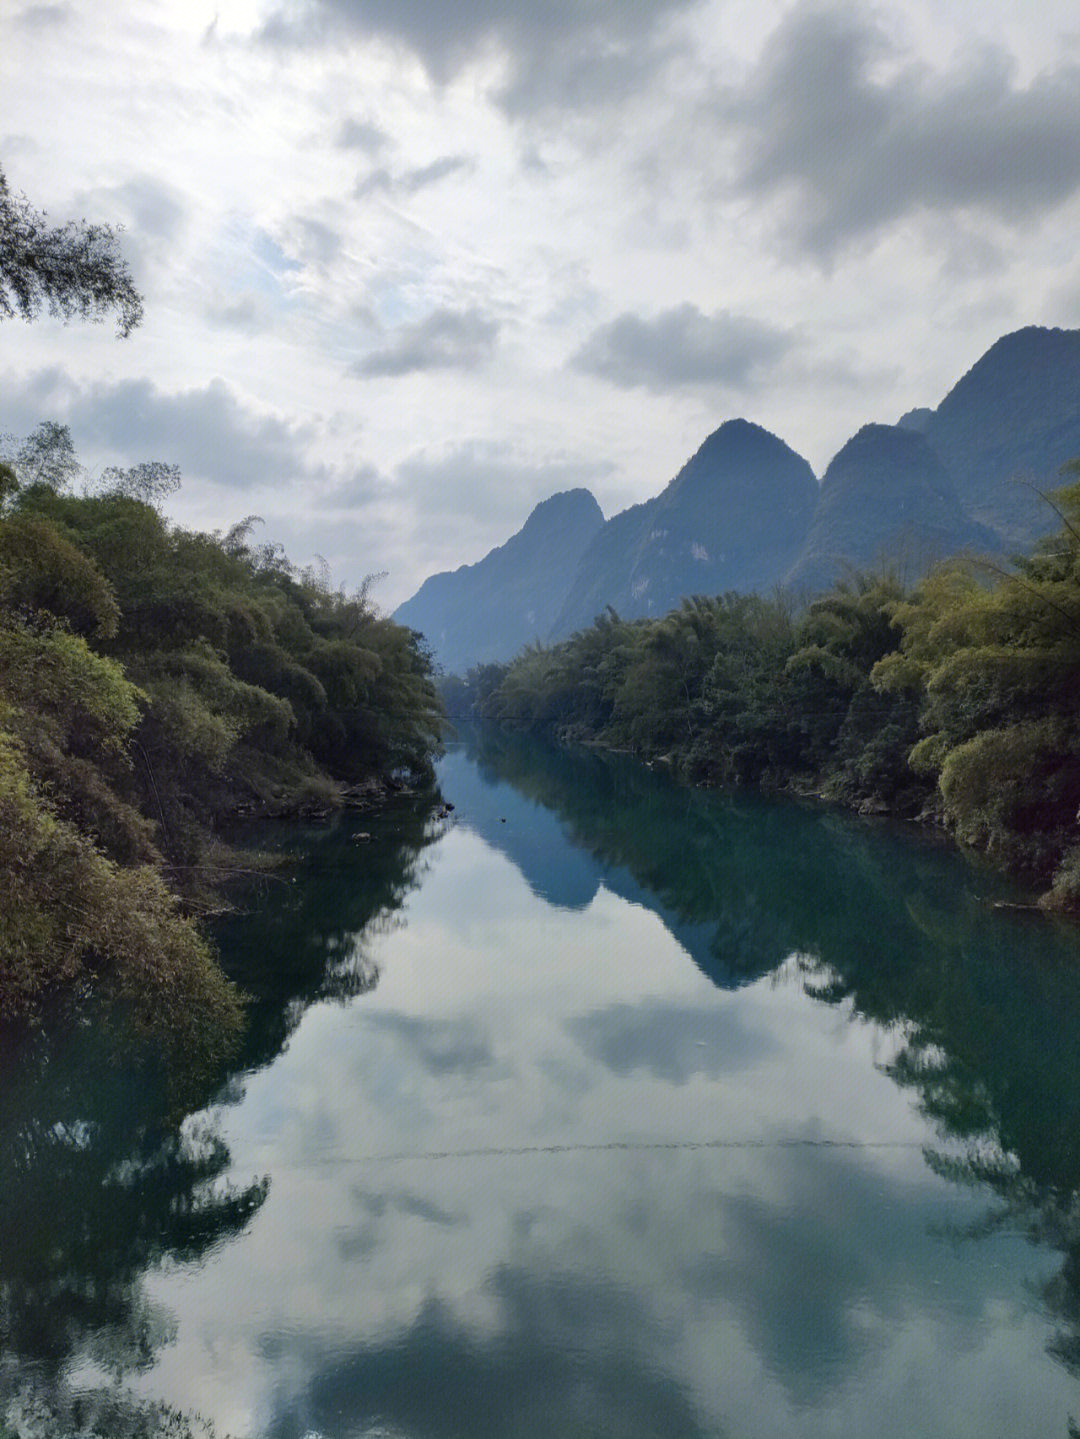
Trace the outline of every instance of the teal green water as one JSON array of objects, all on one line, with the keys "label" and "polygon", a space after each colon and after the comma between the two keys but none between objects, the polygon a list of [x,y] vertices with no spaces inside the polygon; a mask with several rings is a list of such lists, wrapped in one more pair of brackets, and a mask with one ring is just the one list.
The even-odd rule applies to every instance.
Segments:
[{"label": "teal green water", "polygon": [[109,1031],[97,1020],[54,1024],[0,1053],[0,1391],[15,1433],[137,1432],[153,1400],[211,1417],[217,1432],[263,1439],[497,1439],[731,1436],[1059,1436],[1080,1408],[1080,933],[1035,914],[992,907],[1015,894],[1003,880],[917,833],[812,806],[686,790],[622,757],[561,750],[478,730],[451,749],[439,779],[454,814],[441,820],[423,795],[330,827],[279,833],[300,860],[287,879],[268,882],[218,934],[227,965],[252,997],[243,1051],[226,1074],[204,1078],[189,1115],[138,1052],[109,1061]]}]

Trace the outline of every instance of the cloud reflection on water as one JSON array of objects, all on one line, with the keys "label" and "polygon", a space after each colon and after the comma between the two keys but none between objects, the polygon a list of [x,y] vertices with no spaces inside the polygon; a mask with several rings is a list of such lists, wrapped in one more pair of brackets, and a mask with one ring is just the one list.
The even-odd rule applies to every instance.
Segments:
[{"label": "cloud reflection on water", "polygon": [[[802,809],[693,796],[608,763],[536,758],[525,745],[490,757],[486,780],[460,755],[448,764],[445,790],[462,822],[442,839],[422,886],[406,898],[407,925],[366,939],[378,985],[345,1004],[311,993],[285,1050],[249,1073],[243,1101],[218,1114],[236,1169],[271,1173],[272,1189],[255,1223],[201,1271],[154,1275],[150,1295],[176,1315],[177,1336],[146,1384],[190,1404],[193,1386],[224,1427],[286,1439],[384,1432],[416,1439],[495,1435],[815,1436],[875,1435],[1063,1433],[1072,1380],[1044,1351],[1050,1333],[1039,1294],[1059,1260],[1010,1232],[961,1243],[987,1199],[922,1163],[921,1145],[938,1143],[955,1156],[985,1117],[975,1080],[1008,1102],[1023,1080],[1014,1066],[999,1078],[946,1007],[958,977],[1009,993],[1010,943],[965,892],[961,863]],[[935,1091],[938,1117],[963,1111],[970,1128],[945,1130],[923,1112],[930,1091],[903,1080],[897,1059],[931,1026],[951,1065]],[[1045,1052],[1067,1079],[1067,1017],[1050,990],[1027,998],[1047,1011]],[[330,905],[317,930],[337,935]],[[521,873],[544,850],[543,870]]]}]

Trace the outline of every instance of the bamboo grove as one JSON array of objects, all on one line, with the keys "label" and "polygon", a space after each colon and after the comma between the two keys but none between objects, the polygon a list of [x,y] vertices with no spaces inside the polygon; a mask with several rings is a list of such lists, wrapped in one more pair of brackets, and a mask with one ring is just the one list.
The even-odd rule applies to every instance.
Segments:
[{"label": "bamboo grove", "polygon": [[385,778],[395,771],[428,771],[439,746],[441,711],[432,683],[432,662],[418,635],[378,615],[364,590],[350,596],[291,566],[278,546],[253,544],[250,523],[223,535],[192,532],[166,522],[159,501],[179,480],[171,465],[107,471],[93,491],[74,492],[78,470],[66,429],[45,424],[0,464],[0,1018],[33,1013],[49,991],[92,986],[122,995],[139,1023],[152,1024],[178,1043],[235,1030],[239,1005],[193,915],[213,904],[217,884],[241,863],[223,838],[223,828],[238,817],[325,812],[340,801],[343,786]]}]

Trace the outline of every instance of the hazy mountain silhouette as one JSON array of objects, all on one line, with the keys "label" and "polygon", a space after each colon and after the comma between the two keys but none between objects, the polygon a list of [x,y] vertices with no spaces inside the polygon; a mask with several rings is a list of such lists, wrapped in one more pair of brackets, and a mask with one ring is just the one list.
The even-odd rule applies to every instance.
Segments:
[{"label": "hazy mountain silhouette", "polygon": [[536,506],[520,531],[477,563],[430,577],[415,595],[396,610],[394,619],[425,634],[441,663],[450,671],[462,670],[474,663],[508,659],[528,642],[545,637],[569,587],[586,546],[605,521],[593,494],[580,488],[554,495]]},{"label": "hazy mountain silhouette", "polygon": [[1058,518],[1024,481],[1030,481],[1044,491],[1061,484],[1060,467],[1080,453],[1080,331],[1027,327],[999,339],[950,391],[926,425],[927,438],[955,479],[961,503],[972,517],[997,532],[1008,549],[1018,548],[1054,528]]},{"label": "hazy mountain silhouette", "polygon": [[954,481],[922,434],[909,427],[868,424],[849,440],[831,462],[822,481],[820,497],[802,552],[788,577],[793,586],[812,591],[826,588],[847,566],[870,567],[881,561],[893,561],[909,578],[923,572],[936,559],[965,548],[981,551],[996,547],[996,537],[964,516]]},{"label": "hazy mountain silhouette", "polygon": [[809,465],[776,436],[744,419],[728,420],[715,431],[660,494],[604,521],[594,499],[581,489],[539,504],[522,531],[477,564],[430,578],[394,617],[424,632],[445,668],[460,672],[476,662],[509,658],[529,640],[558,640],[591,623],[608,605],[625,618],[665,613],[688,594],[770,590],[781,583],[809,592],[826,587],[846,565],[865,567],[893,561],[910,580],[935,560],[962,550],[1015,552],[1052,527],[1057,518],[1037,493],[1061,484],[1060,466],[1080,453],[1080,331],[1028,327],[999,339],[947,394],[937,409],[915,407],[895,425],[867,424],[833,457],[819,489]]},{"label": "hazy mountain silhouette", "polygon": [[609,603],[625,618],[667,612],[687,593],[715,593],[731,590],[765,590],[782,579],[800,551],[817,499],[817,486],[809,464],[769,431],[745,420],[735,418],[715,431],[656,499],[610,520],[583,555],[575,582],[552,627],[551,638],[560,638],[587,624]]}]

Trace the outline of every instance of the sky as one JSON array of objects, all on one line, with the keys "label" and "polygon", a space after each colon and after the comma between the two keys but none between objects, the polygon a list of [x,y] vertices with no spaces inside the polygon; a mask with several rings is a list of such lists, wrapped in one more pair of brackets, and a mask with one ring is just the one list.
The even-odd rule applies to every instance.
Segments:
[{"label": "sky", "polygon": [[121,341],[113,324],[0,323],[0,431],[21,437],[45,419],[67,424],[88,474],[154,460],[179,465],[185,483],[167,507],[176,523],[214,531],[257,514],[259,542],[279,542],[300,566],[325,558],[336,586],[381,574],[371,596],[389,612],[434,572],[474,562],[520,527],[534,505],[556,491],[587,485],[608,515],[659,492],[717,425],[741,415],[777,433],[821,474],[833,454],[866,421],[892,422],[913,405],[934,405],[1000,335],[1028,324],[1080,327],[1080,20],[1073,0],[811,4],[769,0],[270,0],[6,0],[0,7],[0,161],[10,185],[58,224],[74,217],[123,227],[122,246],[147,307],[142,327]]}]

